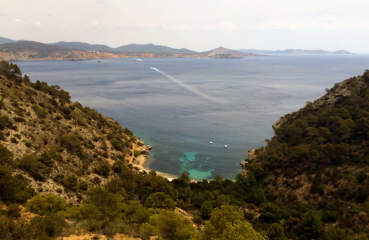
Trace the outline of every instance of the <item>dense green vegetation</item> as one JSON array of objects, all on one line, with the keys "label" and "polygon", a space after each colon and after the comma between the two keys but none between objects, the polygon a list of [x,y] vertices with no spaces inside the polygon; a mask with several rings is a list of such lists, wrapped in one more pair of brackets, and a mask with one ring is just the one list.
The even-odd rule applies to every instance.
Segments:
[{"label": "dense green vegetation", "polygon": [[[1,113],[12,110],[26,109],[26,102],[32,110],[33,121],[43,123],[51,119],[56,122],[52,137],[43,137],[39,146],[24,140],[23,119],[27,117],[27,113],[18,112],[16,119],[10,115],[0,116],[1,139],[4,143],[21,144],[34,149],[18,157],[4,145],[0,143],[0,201],[5,205],[0,212],[0,239],[45,239],[89,232],[111,236],[119,232],[146,239],[156,235],[163,239],[195,239],[199,240],[254,239],[368,239],[369,205],[368,171],[369,103],[369,91],[367,87],[354,92],[356,81],[369,82],[369,70],[362,76],[348,80],[348,85],[353,87],[351,96],[342,98],[333,105],[315,108],[311,102],[298,112],[286,116],[289,120],[276,130],[276,135],[268,141],[267,147],[258,149],[256,159],[249,161],[247,175],[237,174],[235,181],[224,179],[218,175],[211,181],[191,182],[189,176],[184,174],[170,182],[153,171],[140,173],[128,163],[127,158],[140,154],[132,151],[132,145],[137,144],[132,132],[121,127],[117,122],[109,121],[95,110],[70,101],[70,95],[59,87],[38,81],[32,83],[27,76],[23,76],[16,65],[0,62],[0,75],[5,76],[10,82],[2,80],[8,86],[1,89],[1,100],[12,99],[4,105],[0,101]],[[35,189],[28,186],[30,178],[40,186],[51,179],[59,188],[54,192],[45,192],[39,187]],[[18,204],[24,204],[25,210],[38,215],[29,222],[23,221]],[[88,136],[81,134],[86,127],[100,133]],[[41,93],[50,97],[40,102]],[[75,124],[58,126],[59,122]]]},{"label": "dense green vegetation", "polygon": [[[367,171],[368,173],[369,103],[369,70],[366,70],[363,75],[346,80],[346,86],[351,91],[351,95],[347,97],[342,97],[332,105],[327,104],[319,108],[314,108],[314,104],[309,102],[306,106],[296,113],[286,115],[287,121],[280,128],[276,129],[275,136],[266,142],[268,147],[257,149],[257,157],[249,166],[249,175],[254,175],[257,181],[266,193],[267,200],[274,203],[281,213],[274,221],[283,220],[285,229],[292,236],[304,236],[310,238],[320,238],[335,234],[334,231],[341,231],[351,239],[356,235],[363,233],[368,234],[367,219],[369,211],[368,198],[369,192]],[[265,229],[269,221],[265,221],[256,228]],[[305,223],[314,224],[314,230],[304,227]],[[364,83],[365,87],[357,89],[359,83]],[[337,84],[328,93],[336,90]],[[332,229],[327,236],[327,229]],[[297,228],[297,223],[302,226]],[[310,214],[308,220],[306,214]]]}]

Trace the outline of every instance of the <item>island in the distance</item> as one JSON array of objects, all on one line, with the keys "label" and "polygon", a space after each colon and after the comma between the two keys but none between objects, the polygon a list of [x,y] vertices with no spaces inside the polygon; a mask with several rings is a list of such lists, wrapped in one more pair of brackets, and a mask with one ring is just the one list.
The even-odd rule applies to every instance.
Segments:
[{"label": "island in the distance", "polygon": [[106,45],[96,44],[91,44],[80,42],[59,42],[47,44],[33,41],[17,41],[6,38],[0,37],[0,60],[13,61],[48,60],[64,60],[77,61],[94,59],[121,58],[129,57],[134,58],[203,58],[226,59],[241,59],[245,57],[253,57],[268,56],[264,54],[351,54],[349,51],[343,50],[332,52],[321,50],[301,50],[291,49],[280,51],[252,50],[254,49],[233,50],[221,47],[209,51],[201,52],[193,51],[185,48],[177,49],[159,45],[149,44],[134,44],[124,45],[116,48],[112,48]]}]

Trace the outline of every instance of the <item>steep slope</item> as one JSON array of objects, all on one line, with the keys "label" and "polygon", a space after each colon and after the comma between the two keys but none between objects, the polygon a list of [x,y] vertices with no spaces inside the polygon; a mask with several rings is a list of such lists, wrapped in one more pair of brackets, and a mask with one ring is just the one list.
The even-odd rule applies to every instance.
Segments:
[{"label": "steep slope", "polygon": [[128,45],[124,45],[117,48],[115,48],[115,50],[124,52],[133,53],[153,53],[172,54],[196,54],[197,52],[189,50],[184,48],[180,49],[176,49],[164,46],[151,44],[130,44]]},{"label": "steep slope", "polygon": [[3,61],[0,65],[0,92],[1,96],[0,107],[0,146],[6,147],[12,154],[15,160],[12,165],[14,173],[20,174],[26,178],[30,185],[40,194],[53,194],[61,196],[71,202],[77,202],[81,189],[107,182],[112,176],[109,165],[115,163],[134,164],[135,158],[142,154],[148,154],[144,144],[135,137],[131,131],[125,129],[117,122],[100,114],[96,110],[84,107],[79,102],[71,103],[69,94],[56,85],[49,86],[44,82],[31,83],[26,75],[22,78],[19,70],[16,66]]},{"label": "steep slope", "polygon": [[294,113],[286,115],[275,128],[275,136],[267,142],[267,146],[256,150],[254,158],[248,159],[248,163],[243,163],[246,176],[254,176],[262,187],[265,194],[270,196],[279,207],[285,215],[286,223],[285,228],[301,236],[302,231],[292,224],[303,220],[297,218],[303,212],[311,211],[310,221],[315,222],[316,226],[313,230],[303,233],[305,237],[317,239],[324,236],[323,231],[327,231],[332,228],[341,228],[342,234],[353,235],[348,230],[358,233],[362,232],[369,233],[367,221],[369,214],[368,203],[369,190],[368,186],[369,124],[369,70],[366,70],[362,76],[353,77],[335,85],[332,89],[328,90],[326,95],[312,103],[308,102],[305,107]]}]

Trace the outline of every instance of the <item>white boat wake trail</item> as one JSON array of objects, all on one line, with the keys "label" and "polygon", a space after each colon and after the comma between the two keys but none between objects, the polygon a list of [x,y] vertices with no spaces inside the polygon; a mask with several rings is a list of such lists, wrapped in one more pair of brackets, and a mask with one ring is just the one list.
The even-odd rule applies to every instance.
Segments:
[{"label": "white boat wake trail", "polygon": [[212,102],[222,104],[226,104],[226,101],[208,95],[199,91],[175,78],[156,68],[151,67],[149,68],[161,74],[166,77],[171,81],[180,86],[201,97]]}]

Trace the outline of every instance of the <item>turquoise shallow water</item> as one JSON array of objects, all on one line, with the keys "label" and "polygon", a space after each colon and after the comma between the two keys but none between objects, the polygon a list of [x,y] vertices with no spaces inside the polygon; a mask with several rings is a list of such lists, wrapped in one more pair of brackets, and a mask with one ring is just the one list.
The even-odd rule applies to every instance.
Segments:
[{"label": "turquoise shallow water", "polygon": [[[129,128],[147,144],[153,146],[147,167],[178,176],[184,172],[196,179],[210,179],[219,174],[225,178],[233,179],[240,170],[239,162],[247,157],[247,150],[265,145],[265,141],[274,135],[271,126],[280,116],[303,107],[306,101],[313,101],[324,94],[324,89],[332,87],[335,83],[360,74],[369,67],[369,55],[309,56],[278,56],[258,58],[252,57],[239,60],[205,59],[146,59],[142,62],[135,62],[131,59],[103,59],[99,65],[96,60],[86,61],[47,61],[17,62],[23,72],[29,75],[32,81],[39,79],[50,84],[57,84],[70,93],[73,101],[78,101],[87,106],[97,109],[104,114],[117,120],[125,127]],[[160,72],[149,68],[157,68]],[[223,148],[226,143],[229,148]]]}]

